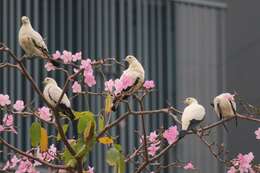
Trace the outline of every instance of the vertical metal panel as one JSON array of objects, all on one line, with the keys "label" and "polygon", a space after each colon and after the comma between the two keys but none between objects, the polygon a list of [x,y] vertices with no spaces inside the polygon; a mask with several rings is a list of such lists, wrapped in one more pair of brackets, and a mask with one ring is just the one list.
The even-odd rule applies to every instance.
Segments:
[{"label": "vertical metal panel", "polygon": [[[177,104],[180,109],[182,109],[184,105],[180,102],[186,97],[191,96],[198,98],[199,102],[207,107],[207,116],[204,124],[217,120],[210,108],[209,104],[213,98],[224,86],[218,86],[218,80],[223,81],[222,68],[217,68],[219,64],[225,56],[223,53],[224,49],[223,45],[217,40],[224,35],[224,30],[218,30],[218,25],[220,22],[223,26],[223,19],[218,16],[223,13],[224,9],[211,6],[197,5],[190,3],[192,1],[178,1],[175,6],[176,34],[176,62],[177,80],[176,78],[177,88],[176,92],[177,94]],[[202,147],[203,144],[195,137],[188,137],[178,149],[178,158],[181,160],[193,160],[195,165],[203,172],[222,172],[219,164],[212,155],[210,155],[206,147]],[[220,137],[214,134],[213,141]],[[218,52],[223,52],[220,56]]]},{"label": "vertical metal panel", "polygon": [[[0,40],[6,43],[21,56],[21,51],[17,41],[17,36],[20,24],[20,17],[25,14],[31,18],[33,27],[46,38],[49,51],[52,53],[58,50],[82,51],[85,58],[99,58],[116,57],[119,61],[129,54],[137,56],[143,64],[146,71],[146,78],[156,80],[156,91],[145,100],[145,109],[154,109],[167,105],[166,100],[181,107],[180,101],[187,96],[197,96],[203,105],[208,105],[210,99],[221,89],[225,86],[224,81],[225,72],[221,68],[225,59],[225,34],[225,4],[191,0],[76,0],[47,1],[33,0],[14,1],[2,0],[0,4]],[[173,161],[177,155],[179,160],[193,160],[197,166],[205,172],[219,171],[220,167],[195,138],[190,138],[180,147],[173,151],[163,158],[162,162]],[[24,99],[28,104],[33,98],[35,107],[43,105],[38,96],[31,92],[31,88],[28,82],[25,82],[19,73],[12,70],[0,70],[0,76],[3,82],[0,86],[0,93],[10,93],[12,100]],[[138,146],[138,139],[132,133],[140,127],[140,118],[132,116],[122,122],[120,126],[111,130],[112,134],[121,136],[118,140],[123,146],[123,152],[128,153]],[[56,78],[60,86],[64,84],[64,74],[56,72],[47,72],[42,70],[44,63],[40,60],[36,59],[27,61],[26,65],[40,87],[43,78],[48,75]],[[88,109],[96,113],[103,105],[104,98],[96,98],[85,96],[73,101],[74,110],[84,110]],[[104,155],[105,147],[99,144],[90,155],[89,163],[95,167],[96,172],[111,172],[111,168],[103,164],[105,160]],[[164,116],[155,115],[146,119],[146,127],[149,132],[162,126],[167,127],[174,123]],[[16,141],[14,135],[4,134],[4,137],[23,149],[30,148],[30,140],[19,135]],[[32,119],[18,117],[17,122],[19,134],[28,133]],[[112,68],[105,67],[104,71],[109,79],[119,77],[122,70],[120,67]],[[97,86],[90,90],[99,91],[103,88],[103,81],[102,77],[97,77]],[[134,172],[135,165],[131,164],[128,168],[128,172]],[[207,122],[215,120],[215,117],[207,117]],[[50,127],[49,133],[55,133],[54,129]],[[135,110],[138,106],[131,100]],[[223,138],[220,131],[218,137]],[[9,89],[17,91],[11,93]],[[174,168],[167,171],[176,171]],[[4,153],[9,152],[5,148]],[[119,115],[115,114],[113,119]],[[123,105],[120,111],[124,110]],[[204,166],[200,161],[203,160]],[[221,81],[221,85],[217,82]]]}]

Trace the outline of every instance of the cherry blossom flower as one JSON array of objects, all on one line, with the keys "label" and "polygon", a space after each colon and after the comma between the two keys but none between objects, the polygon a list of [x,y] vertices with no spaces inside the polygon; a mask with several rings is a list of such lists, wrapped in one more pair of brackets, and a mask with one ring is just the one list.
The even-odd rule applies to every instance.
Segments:
[{"label": "cherry blossom flower", "polygon": [[19,112],[23,110],[25,108],[24,103],[22,100],[17,100],[13,106],[14,109]]},{"label": "cherry blossom flower", "polygon": [[18,168],[15,173],[25,173],[32,167],[32,163],[30,161],[26,160],[21,160],[23,161],[20,161]]},{"label": "cherry blossom flower", "polygon": [[86,84],[90,87],[94,86],[96,83],[95,77],[94,77],[93,73],[85,73],[84,71],[84,80],[85,84]]},{"label": "cherry blossom flower", "polygon": [[82,91],[81,85],[76,81],[75,81],[72,86],[72,89],[73,93],[78,93]]},{"label": "cherry blossom flower", "polygon": [[244,172],[249,172],[254,173],[253,169],[252,168],[251,162],[253,161],[254,157],[253,153],[251,152],[249,153],[244,155],[240,153],[238,155],[235,159],[232,160],[233,167],[230,167],[229,172],[227,173],[232,173],[237,171]]},{"label": "cherry blossom flower", "polygon": [[150,80],[146,80],[143,85],[144,88],[147,89],[151,89],[155,87],[154,81],[152,80],[148,81]]},{"label": "cherry blossom flower", "polygon": [[116,95],[120,93],[123,89],[123,84],[121,80],[117,79],[116,78],[114,85],[115,89],[115,93]]},{"label": "cherry blossom flower", "polygon": [[177,137],[179,134],[178,129],[177,131],[177,126],[170,126],[172,127],[168,127],[170,128],[166,130],[165,131],[163,134],[163,136],[168,142],[170,144],[174,143],[177,139]]},{"label": "cherry blossom flower", "polygon": [[81,60],[82,56],[82,52],[80,52],[82,51],[78,52],[73,55],[72,56],[72,61],[75,62],[79,60]]},{"label": "cherry blossom flower", "polygon": [[150,143],[151,142],[155,142],[157,137],[159,136],[156,134],[156,131],[154,131],[150,133],[149,138]]},{"label": "cherry blossom flower", "polygon": [[5,165],[2,170],[5,171],[9,169],[10,167],[10,161],[7,161]]},{"label": "cherry blossom flower", "polygon": [[94,167],[88,166],[88,170],[87,173],[94,173]]},{"label": "cherry blossom flower", "polygon": [[193,164],[190,162],[186,164],[183,168],[186,170],[194,170],[195,169]]},{"label": "cherry blossom flower", "polygon": [[44,106],[44,107],[38,109],[38,110],[40,117],[41,118],[46,121],[50,121],[51,120],[51,116],[50,109],[49,108]]},{"label": "cherry blossom flower", "polygon": [[254,158],[254,156],[252,152],[249,153],[244,155],[241,154],[241,152],[238,156],[239,168],[240,172],[246,172],[251,168],[251,164],[250,164],[251,162]]},{"label": "cherry blossom flower", "polygon": [[80,68],[86,70],[88,72],[94,71],[93,70],[91,64],[91,60],[89,59],[85,59],[87,60],[81,60],[81,64]]},{"label": "cherry blossom flower", "polygon": [[10,168],[12,168],[16,167],[16,166],[20,161],[21,160],[17,158],[16,155],[14,155],[11,160]]},{"label": "cherry blossom flower", "polygon": [[67,64],[71,62],[72,60],[72,53],[69,51],[64,50],[63,53],[63,55],[61,57],[64,63]]},{"label": "cherry blossom flower", "polygon": [[46,67],[44,68],[48,71],[54,71],[55,69],[55,67],[52,63],[48,62],[47,62],[44,67]]},{"label": "cherry blossom flower", "polygon": [[114,85],[115,84],[113,80],[111,78],[110,80],[105,82],[105,91],[108,91],[112,93]]},{"label": "cherry blossom flower", "polygon": [[59,59],[60,57],[61,59],[61,55],[60,51],[56,51],[53,55],[52,53],[52,58],[55,60]]},{"label": "cherry blossom flower", "polygon": [[0,94],[0,106],[4,106],[12,104],[11,103],[11,102],[8,95],[6,95]]},{"label": "cherry blossom flower", "polygon": [[3,119],[3,124],[8,127],[13,125],[13,115],[9,114],[5,114],[5,115]]},{"label": "cherry blossom flower", "polygon": [[230,166],[230,169],[226,172],[229,173],[236,173],[237,171],[233,165],[231,168]]},{"label": "cherry blossom flower", "polygon": [[[39,147],[38,146],[36,154],[39,159],[49,162],[55,159],[55,158],[57,154],[57,150],[55,146],[54,145],[53,143],[48,150],[47,152],[41,152]],[[36,165],[41,165],[41,163],[37,162],[39,163],[33,164]]]},{"label": "cherry blossom flower", "polygon": [[148,154],[152,156],[154,156],[159,149],[160,147],[156,145],[158,144],[151,144],[150,147],[146,148],[148,149]]},{"label": "cherry blossom flower", "polygon": [[260,128],[259,126],[258,130],[255,131],[256,139],[258,139],[259,141],[260,137]]},{"label": "cherry blossom flower", "polygon": [[132,86],[134,81],[127,75],[122,75],[120,78],[121,83],[122,81],[123,89],[126,89],[130,86]]}]

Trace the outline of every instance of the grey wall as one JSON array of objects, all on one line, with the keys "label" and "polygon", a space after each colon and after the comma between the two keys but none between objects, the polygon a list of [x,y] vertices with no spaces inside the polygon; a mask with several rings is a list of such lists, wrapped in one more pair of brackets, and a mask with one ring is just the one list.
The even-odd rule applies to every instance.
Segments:
[{"label": "grey wall", "polygon": [[[181,110],[184,107],[183,102],[184,98],[191,96],[197,98],[201,104],[205,106],[207,114],[204,124],[205,124],[218,120],[209,105],[212,100],[225,86],[225,5],[220,3],[204,6],[195,6],[191,4],[187,5],[179,4],[176,7],[176,72],[177,76],[176,80],[177,92],[177,104]],[[195,160],[195,165],[197,165],[202,172],[224,172],[221,165],[216,160],[208,151],[197,137],[190,136],[183,141],[183,145],[178,150],[178,159],[183,160]],[[223,134],[223,128],[212,130],[212,136],[208,139],[211,141],[217,141],[220,143],[224,141]]]},{"label": "grey wall", "polygon": [[[248,103],[255,105],[259,107],[260,103],[260,97],[259,92],[260,84],[258,75],[260,72],[259,63],[260,65],[260,24],[259,19],[260,15],[259,10],[260,2],[256,0],[249,1],[237,0],[229,0],[227,2],[229,6],[227,14],[227,47],[228,45],[227,54],[227,89],[231,91],[235,90]],[[256,141],[254,131],[260,126],[256,124],[245,122],[240,122],[238,128],[232,128],[232,132],[228,135],[229,141],[229,148],[233,156],[240,152],[246,153],[253,151],[256,157],[256,160],[260,161],[259,141]]]},{"label": "grey wall", "polygon": [[[33,27],[46,38],[50,52],[66,49],[73,51],[82,50],[85,57],[98,58],[115,57],[120,60],[130,53],[139,58],[146,70],[146,78],[155,80],[158,89],[145,100],[146,109],[167,106],[166,100],[176,105],[176,99],[178,107],[182,109],[181,100],[186,96],[197,96],[203,105],[209,108],[209,102],[215,94],[224,87],[224,76],[225,72],[222,65],[225,53],[225,29],[225,4],[213,2],[190,0],[90,0],[62,0],[58,1],[48,0],[0,0],[0,41],[4,42],[20,56],[21,50],[17,43],[17,35],[20,24],[20,16],[25,15],[30,16]],[[221,168],[197,141],[191,137],[176,151],[170,151],[168,155],[161,160],[165,163],[175,158],[177,153],[180,160],[192,160],[205,173],[213,169],[217,173]],[[33,99],[35,107],[44,105],[39,100],[38,96],[32,93],[30,85],[16,72],[12,70],[0,70],[0,80],[5,81],[0,84],[0,93],[7,93],[11,95],[11,99],[25,99],[28,103]],[[139,118],[131,116],[117,128],[112,129],[112,134],[120,136],[118,142],[122,144],[125,153],[130,152],[138,144],[138,139],[133,136],[132,132],[140,127]],[[64,84],[64,75],[57,73],[47,73],[42,70],[43,62],[39,60],[30,60],[26,64],[39,86],[46,75],[54,77],[59,81],[59,86]],[[73,104],[73,108],[77,110],[84,110],[88,109],[96,113],[102,107],[104,99],[100,98],[80,97]],[[105,148],[99,144],[91,155],[90,161],[96,168],[96,172],[109,172],[109,167],[103,164]],[[174,123],[164,116],[155,115],[150,118],[146,118],[146,127],[150,130],[163,126],[167,127]],[[10,141],[17,146],[24,149],[29,148],[30,140],[22,135],[17,136],[4,134],[4,138]],[[16,122],[20,134],[27,133],[33,119],[17,117]],[[105,68],[108,77],[118,77],[122,68]],[[98,77],[96,86],[92,91],[100,91],[103,87],[103,81]],[[215,116],[207,117],[207,123],[215,120]],[[223,141],[219,130],[215,137]],[[128,169],[132,173],[135,165],[130,165]],[[54,133],[54,129],[49,126],[49,133]],[[2,155],[2,159],[6,159],[6,155]],[[4,147],[4,153],[9,152]],[[204,165],[207,158],[207,166]],[[5,56],[1,55],[5,60]]]}]

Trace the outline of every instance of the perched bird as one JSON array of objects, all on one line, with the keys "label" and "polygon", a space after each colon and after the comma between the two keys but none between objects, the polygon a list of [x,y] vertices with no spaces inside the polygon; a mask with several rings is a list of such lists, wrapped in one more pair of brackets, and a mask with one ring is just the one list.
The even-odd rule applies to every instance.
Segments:
[{"label": "perched bird", "polygon": [[198,102],[195,98],[189,97],[185,99],[184,103],[187,105],[184,110],[182,116],[181,121],[182,125],[182,129],[179,136],[181,138],[185,136],[188,130],[194,130],[195,127],[204,120],[205,116],[205,108],[201,105]]},{"label": "perched bird", "polygon": [[[220,120],[231,117],[236,116],[236,105],[234,97],[235,96],[229,93],[222,93],[214,98],[212,106],[214,107],[214,109]],[[223,126],[225,127],[226,131],[227,129],[224,123],[223,124]],[[237,124],[237,118],[236,120],[236,126]]]},{"label": "perched bird", "polygon": [[114,111],[115,111],[119,103],[122,99],[126,99],[127,97],[141,88],[144,82],[145,73],[143,67],[139,61],[133,56],[132,55],[128,55],[125,59],[125,60],[128,64],[129,65],[127,69],[124,71],[123,72],[120,78],[121,81],[124,76],[128,76],[133,82],[134,83],[130,86],[129,86],[121,92],[119,96],[115,96],[115,97],[113,100],[113,104],[111,110]]},{"label": "perched bird", "polygon": [[[43,82],[45,85],[44,89],[43,94],[45,98],[50,104],[51,106],[55,107],[58,102],[60,97],[62,93],[62,89],[58,86],[55,80],[49,77],[46,77]],[[73,120],[74,119],[74,115],[72,110],[71,108],[71,104],[66,94],[64,94],[60,102],[57,107],[58,111],[61,112],[69,117]]]},{"label": "perched bird", "polygon": [[36,56],[40,57],[49,61],[54,65],[57,66],[58,64],[57,62],[49,58],[48,48],[47,47],[41,35],[33,29],[31,25],[30,20],[27,16],[23,16],[21,19],[22,25],[19,31],[19,37],[18,35],[20,45],[25,52],[27,56]]}]

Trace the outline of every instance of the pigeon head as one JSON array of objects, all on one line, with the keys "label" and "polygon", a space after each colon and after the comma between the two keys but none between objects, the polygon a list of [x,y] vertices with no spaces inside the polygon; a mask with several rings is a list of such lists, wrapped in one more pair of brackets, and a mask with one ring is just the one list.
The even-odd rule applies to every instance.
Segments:
[{"label": "pigeon head", "polygon": [[129,64],[133,64],[132,63],[137,61],[138,63],[138,61],[134,56],[130,55],[128,55],[125,59],[125,61],[129,63]]},{"label": "pigeon head", "polygon": [[46,77],[43,82],[43,84],[47,85],[48,84],[53,84],[57,85],[56,81],[52,78],[48,77]]},{"label": "pigeon head", "polygon": [[26,16],[23,16],[21,19],[22,24],[26,24],[30,23],[30,19]]},{"label": "pigeon head", "polygon": [[186,105],[189,105],[193,103],[198,103],[198,102],[195,98],[191,97],[189,97],[185,99],[184,102]]}]

